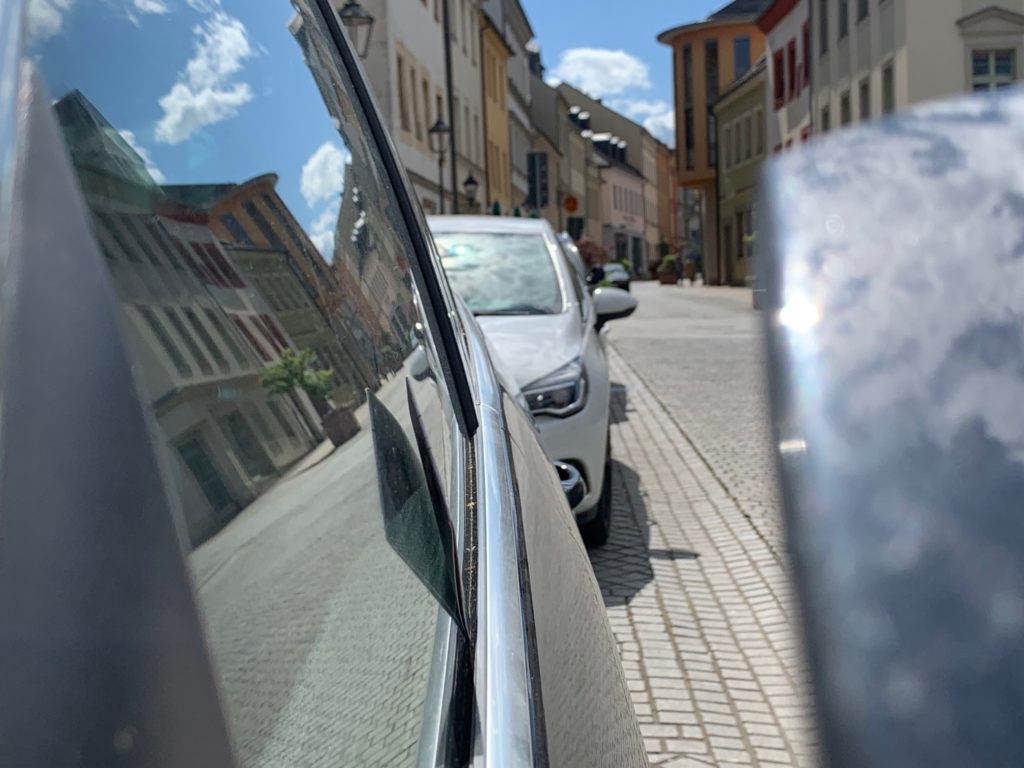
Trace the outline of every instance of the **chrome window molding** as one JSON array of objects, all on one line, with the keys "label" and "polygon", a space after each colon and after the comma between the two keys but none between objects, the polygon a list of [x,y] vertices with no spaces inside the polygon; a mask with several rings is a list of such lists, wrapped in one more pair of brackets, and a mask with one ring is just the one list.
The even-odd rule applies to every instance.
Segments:
[{"label": "chrome window molding", "polygon": [[544,730],[535,702],[539,701],[539,670],[530,647],[528,619],[529,584],[521,567],[525,567],[525,549],[518,517],[518,503],[503,410],[501,389],[491,369],[485,343],[478,328],[466,322],[471,368],[479,394],[479,428],[474,440],[478,537],[477,598],[476,690],[480,724],[478,747],[484,755],[481,764],[490,768],[539,765],[535,755],[546,752],[546,744],[539,744]]}]

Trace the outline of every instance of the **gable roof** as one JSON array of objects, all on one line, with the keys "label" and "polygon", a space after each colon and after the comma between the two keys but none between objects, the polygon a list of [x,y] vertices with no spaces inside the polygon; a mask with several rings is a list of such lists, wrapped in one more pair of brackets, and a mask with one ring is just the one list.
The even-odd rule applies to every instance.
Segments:
[{"label": "gable roof", "polygon": [[710,20],[720,20],[738,16],[758,16],[771,4],[772,0],[735,0],[707,17]]}]

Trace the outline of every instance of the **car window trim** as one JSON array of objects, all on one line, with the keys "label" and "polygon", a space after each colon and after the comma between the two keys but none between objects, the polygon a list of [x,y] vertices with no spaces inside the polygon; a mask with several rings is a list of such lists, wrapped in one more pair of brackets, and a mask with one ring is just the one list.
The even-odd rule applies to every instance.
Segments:
[{"label": "car window trim", "polygon": [[395,147],[384,125],[364,72],[328,0],[314,0],[327,27],[366,120],[374,144],[373,149],[377,150],[406,227],[413,252],[408,260],[412,271],[423,296],[423,310],[435,324],[439,362],[452,392],[454,409],[460,430],[466,438],[472,438],[478,427],[477,416],[465,364],[466,353],[455,330],[456,315],[454,305],[439,276],[440,268],[424,218],[409,193],[409,183],[404,169],[398,164]]}]

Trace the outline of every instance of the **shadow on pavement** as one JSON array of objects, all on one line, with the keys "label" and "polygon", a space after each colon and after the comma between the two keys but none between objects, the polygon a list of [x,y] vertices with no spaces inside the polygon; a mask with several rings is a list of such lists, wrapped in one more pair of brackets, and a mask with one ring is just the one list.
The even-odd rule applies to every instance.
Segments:
[{"label": "shadow on pavement", "polygon": [[627,412],[628,398],[628,388],[623,384],[618,382],[612,381],[610,385],[610,424],[617,424],[628,420]]},{"label": "shadow on pavement", "polygon": [[654,578],[648,556],[646,507],[640,492],[638,474],[630,467],[613,459],[612,468],[613,509],[610,539],[603,547],[590,550],[589,554],[606,606],[624,605]]},{"label": "shadow on pavement", "polygon": [[612,474],[613,507],[611,533],[608,542],[602,547],[588,550],[606,607],[627,605],[653,578],[652,560],[674,561],[697,559],[698,553],[682,549],[649,549],[649,524],[646,505],[640,487],[640,478],[633,468],[613,458]]}]

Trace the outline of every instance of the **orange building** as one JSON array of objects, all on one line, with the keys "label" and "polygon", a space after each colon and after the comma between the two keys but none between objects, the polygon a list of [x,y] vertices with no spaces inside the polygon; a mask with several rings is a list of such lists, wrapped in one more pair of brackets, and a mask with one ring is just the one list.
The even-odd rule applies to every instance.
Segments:
[{"label": "orange building", "polygon": [[701,230],[705,281],[714,284],[721,283],[722,277],[718,272],[716,169],[717,157],[717,132],[711,107],[730,84],[749,70],[764,52],[765,40],[755,21],[771,0],[736,0],[702,21],[683,25],[663,31],[656,39],[673,49],[673,72],[676,125],[676,161],[679,186],[699,191],[702,203]]}]

